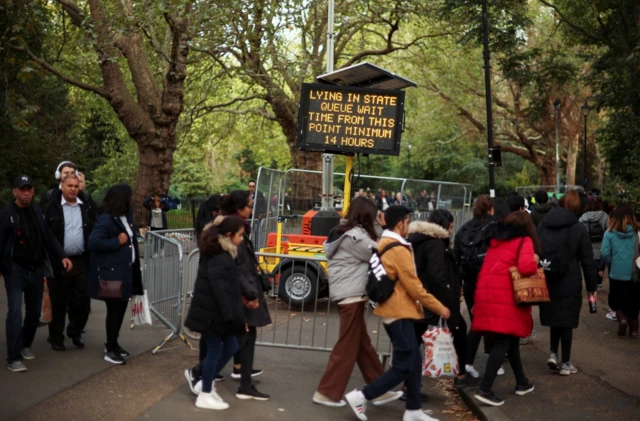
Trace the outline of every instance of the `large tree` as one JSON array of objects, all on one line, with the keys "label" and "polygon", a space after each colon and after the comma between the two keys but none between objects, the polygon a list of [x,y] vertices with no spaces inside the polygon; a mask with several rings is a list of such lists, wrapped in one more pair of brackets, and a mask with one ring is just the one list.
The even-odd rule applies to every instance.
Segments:
[{"label": "large tree", "polygon": [[54,16],[58,29],[50,35],[49,47],[59,52],[49,60],[33,48],[18,32],[7,45],[12,49],[25,54],[30,60],[67,83],[103,98],[108,102],[138,147],[139,163],[135,189],[136,200],[153,192],[167,193],[173,162],[173,156],[176,146],[176,129],[183,107],[183,86],[186,75],[193,6],[191,1],[176,1],[88,0],[84,1],[64,0],[45,2],[57,12]]},{"label": "large tree", "polygon": [[[250,2],[223,2],[212,5],[212,14],[225,17],[223,29],[194,40],[192,50],[220,65],[229,76],[242,78],[249,87],[243,92],[234,92],[227,101],[215,102],[204,98],[196,103],[191,113],[198,116],[223,109],[233,113],[253,113],[278,123],[284,133],[295,167],[305,169],[320,169],[321,157],[318,153],[300,152],[296,146],[297,134],[297,115],[301,84],[325,72],[327,17],[327,2],[303,0],[257,0]],[[335,47],[335,63],[337,67],[345,67],[369,59],[379,59],[416,47],[430,38],[442,36],[450,31],[430,19],[428,2],[409,0],[336,0]],[[422,21],[421,31],[403,31],[410,21]]]}]

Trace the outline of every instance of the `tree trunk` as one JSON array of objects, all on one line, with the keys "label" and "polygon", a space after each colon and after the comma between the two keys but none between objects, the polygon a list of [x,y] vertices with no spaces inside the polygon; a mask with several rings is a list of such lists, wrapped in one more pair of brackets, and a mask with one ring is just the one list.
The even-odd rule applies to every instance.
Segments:
[{"label": "tree trunk", "polygon": [[577,159],[578,151],[579,135],[575,135],[574,137],[570,138],[568,146],[566,153],[567,154],[566,161],[566,185],[575,185],[576,181],[576,173]]},{"label": "tree trunk", "polygon": [[545,159],[542,163],[538,168],[540,172],[541,176],[541,180],[540,185],[545,186],[554,186],[556,183],[556,177],[555,156],[551,159]]}]

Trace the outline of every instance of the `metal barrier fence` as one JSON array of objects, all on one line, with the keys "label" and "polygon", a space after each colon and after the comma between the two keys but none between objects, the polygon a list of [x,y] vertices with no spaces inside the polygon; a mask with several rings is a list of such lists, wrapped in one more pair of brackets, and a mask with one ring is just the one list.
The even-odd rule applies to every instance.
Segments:
[{"label": "metal barrier fence", "polygon": [[515,191],[525,198],[529,196],[533,196],[536,192],[541,190],[550,193],[555,193],[560,195],[559,197],[574,189],[580,186],[572,185],[561,185],[558,190],[556,185],[540,185],[538,186],[522,186],[516,187]]},{"label": "metal barrier fence", "polygon": [[177,337],[190,347],[191,345],[182,333],[183,302],[183,287],[184,273],[183,262],[185,254],[195,249],[195,237],[192,230],[179,230],[177,231],[149,231],[146,235],[144,245],[143,281],[148,297],[150,310],[171,332],[160,344],[153,349],[152,354],[156,353],[172,338]]},{"label": "metal barrier fence", "polygon": [[[324,258],[303,257],[279,254],[257,253],[261,260],[273,263],[278,261],[282,262],[286,260],[287,264],[280,265],[269,275],[275,292],[294,288],[299,296],[304,298],[297,302],[286,302],[285,295],[267,299],[272,321],[270,325],[257,329],[258,345],[275,347],[327,351],[331,351],[339,336],[339,318],[336,304],[329,301],[326,277],[323,273],[322,264],[327,262]],[[388,357],[391,353],[390,340],[384,332],[381,318],[374,316],[369,303],[362,302],[363,306],[367,305],[366,316],[367,329],[371,337],[373,346],[381,357]],[[197,272],[199,249],[190,253],[184,264],[182,321],[185,321]],[[190,331],[182,326],[182,332],[188,337],[195,340],[199,339],[200,334]]]}]

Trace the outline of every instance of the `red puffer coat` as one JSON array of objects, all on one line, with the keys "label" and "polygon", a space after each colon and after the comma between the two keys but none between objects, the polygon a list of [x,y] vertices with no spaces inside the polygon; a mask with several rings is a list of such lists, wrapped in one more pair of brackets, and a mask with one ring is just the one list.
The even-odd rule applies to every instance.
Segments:
[{"label": "red puffer coat", "polygon": [[[473,312],[472,331],[487,332],[509,335],[523,338],[531,334],[533,324],[530,306],[516,306],[513,291],[509,268],[517,266],[519,272],[525,277],[536,273],[538,266],[534,259],[534,249],[532,240],[524,235],[517,227],[501,226],[491,243],[478,277]],[[521,253],[517,256],[519,246]]]}]

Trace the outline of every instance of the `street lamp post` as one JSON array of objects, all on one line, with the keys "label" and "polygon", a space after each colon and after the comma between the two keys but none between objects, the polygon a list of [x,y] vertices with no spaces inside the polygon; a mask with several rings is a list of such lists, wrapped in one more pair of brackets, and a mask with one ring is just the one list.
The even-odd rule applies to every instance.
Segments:
[{"label": "street lamp post", "polygon": [[487,140],[489,163],[489,182],[490,196],[495,198],[495,183],[494,174],[493,151],[493,132],[491,86],[491,74],[490,55],[488,31],[488,13],[487,0],[482,0],[482,18],[483,40],[483,52],[485,76],[485,95],[486,103],[487,125]]},{"label": "street lamp post", "polygon": [[581,108],[581,112],[584,118],[584,174],[583,183],[586,191],[588,182],[587,175],[587,119],[591,109],[586,100]]},{"label": "street lamp post", "polygon": [[560,193],[560,184],[559,161],[559,112],[561,105],[561,101],[557,98],[554,103],[555,113],[555,132],[556,160],[556,194]]}]

